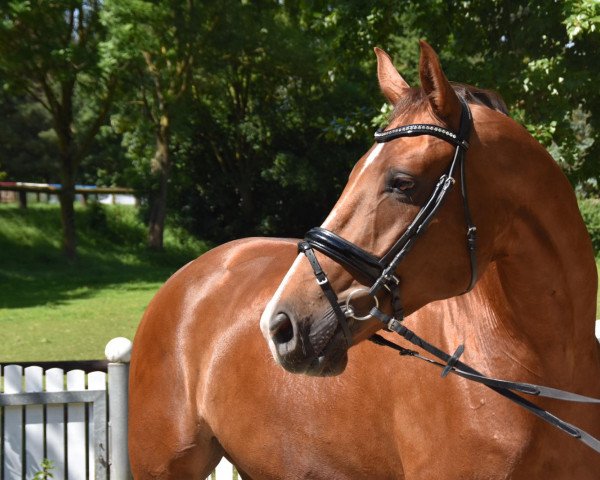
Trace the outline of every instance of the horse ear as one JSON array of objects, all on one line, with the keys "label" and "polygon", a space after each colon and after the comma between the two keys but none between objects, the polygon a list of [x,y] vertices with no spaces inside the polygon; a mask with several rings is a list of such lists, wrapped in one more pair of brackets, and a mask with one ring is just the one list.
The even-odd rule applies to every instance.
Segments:
[{"label": "horse ear", "polygon": [[420,43],[421,51],[419,65],[419,71],[422,89],[426,93],[430,103],[435,113],[441,118],[446,121],[451,129],[458,130],[460,122],[461,108],[460,102],[457,95],[447,79],[441,67],[439,59],[436,53],[430,45],[421,39]]},{"label": "horse ear", "polygon": [[377,57],[377,73],[380,87],[382,92],[389,102],[393,105],[397,103],[399,99],[403,96],[410,87],[407,82],[403,79],[394,66],[391,59],[387,53],[379,48],[375,47],[374,50]]}]

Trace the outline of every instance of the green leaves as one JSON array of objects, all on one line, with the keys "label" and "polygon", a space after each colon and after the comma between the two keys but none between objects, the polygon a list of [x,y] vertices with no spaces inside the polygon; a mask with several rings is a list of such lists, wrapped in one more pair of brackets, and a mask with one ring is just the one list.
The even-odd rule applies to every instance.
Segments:
[{"label": "green leaves", "polygon": [[[600,93],[595,82],[600,76],[600,63],[595,61],[600,45],[598,0],[571,0],[559,2],[465,0],[460,2],[382,0],[376,4],[356,0],[299,2],[218,0],[8,0],[0,5],[0,81],[2,88],[25,106],[34,98],[49,114],[42,118],[28,116],[4,100],[2,113],[14,120],[14,129],[0,128],[0,139],[7,138],[5,151],[15,152],[21,135],[27,151],[44,153],[44,162],[57,155],[71,136],[70,151],[78,155],[94,143],[94,155],[84,155],[82,177],[87,181],[124,182],[150,197],[160,183],[150,170],[167,151],[169,202],[191,228],[210,232],[220,239],[257,232],[299,234],[308,225],[318,223],[345,183],[348,170],[369,146],[373,129],[387,122],[389,111],[376,85],[373,45],[388,50],[402,74],[412,86],[418,86],[418,38],[425,38],[437,48],[449,79],[497,90],[506,100],[512,115],[546,146],[574,184],[587,193],[598,192],[600,143]],[[40,173],[30,163],[35,154],[18,155],[24,170],[1,158],[3,171]],[[48,136],[50,125],[59,126]],[[43,130],[41,138],[31,132]]]},{"label": "green leaves", "polygon": [[412,16],[403,13],[404,24],[416,30],[415,34],[428,39],[437,47],[449,78],[498,91],[505,99],[513,117],[525,125],[532,134],[547,147],[575,185],[585,184],[597,191],[600,172],[595,159],[600,152],[600,122],[594,114],[600,107],[600,92],[592,80],[600,77],[600,64],[594,60],[600,47],[600,33],[598,29],[600,3],[596,0],[571,0],[564,2],[541,2],[528,1],[515,3],[495,1],[466,0],[460,3],[444,2],[411,3]]},{"label": "green leaves", "polygon": [[567,16],[563,22],[565,24],[568,36],[571,41],[575,40],[578,37],[586,34],[597,33],[600,26],[600,3],[596,0],[573,0],[565,2],[565,12]]}]

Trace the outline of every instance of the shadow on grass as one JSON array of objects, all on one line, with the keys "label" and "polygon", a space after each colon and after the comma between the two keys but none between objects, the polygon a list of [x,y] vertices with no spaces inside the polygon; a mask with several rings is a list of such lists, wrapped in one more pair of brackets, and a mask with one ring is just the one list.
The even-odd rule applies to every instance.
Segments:
[{"label": "shadow on grass", "polygon": [[77,209],[78,245],[78,258],[72,262],[66,261],[60,250],[60,220],[58,207],[40,206],[23,210],[1,206],[0,211],[0,308],[9,309],[48,305],[59,305],[72,300],[92,297],[101,288],[115,287],[127,290],[140,288],[139,283],[162,283],[173,273],[186,263],[206,251],[207,246],[196,240],[185,238],[181,231],[177,239],[171,235],[166,241],[165,252],[151,252],[144,246],[145,230],[132,209],[110,208],[100,214],[92,209]]}]

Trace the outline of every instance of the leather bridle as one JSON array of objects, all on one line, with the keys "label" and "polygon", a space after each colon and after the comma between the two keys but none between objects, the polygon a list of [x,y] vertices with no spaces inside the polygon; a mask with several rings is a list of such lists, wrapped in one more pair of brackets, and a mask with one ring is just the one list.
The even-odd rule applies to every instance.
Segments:
[{"label": "leather bridle", "polygon": [[[456,171],[460,170],[461,193],[466,226],[467,249],[469,254],[471,274],[469,284],[463,293],[470,291],[477,281],[476,232],[469,209],[465,173],[465,157],[472,124],[471,112],[465,100],[461,98],[461,114],[459,132],[455,133],[443,127],[430,124],[412,124],[388,130],[378,130],[375,134],[375,142],[382,143],[405,137],[429,135],[442,139],[455,147],[454,155],[447,172],[441,175],[430,197],[404,232],[385,255],[379,258],[327,229],[317,227],[310,230],[298,245],[299,252],[304,253],[312,268],[317,281],[335,314],[349,348],[352,344],[352,335],[347,320],[348,316],[357,320],[378,319],[389,329],[442,361],[436,361],[394,343],[378,335],[374,335],[369,339],[377,344],[392,348],[405,355],[420,359],[442,368],[442,378],[451,373],[482,384],[488,387],[547,422],[600,453],[600,441],[585,431],[561,419],[522,397],[515,392],[567,401],[600,404],[600,400],[548,387],[521,382],[515,382],[487,377],[459,360],[465,348],[461,344],[451,356],[418,336],[402,323],[404,316],[400,294],[400,280],[395,273],[398,267],[440,209],[455,182]],[[348,295],[345,304],[340,302],[317,258],[314,250],[319,251],[347,269],[356,280],[370,287],[356,289]],[[350,302],[353,295],[362,290],[372,297],[375,304],[367,316],[358,316]],[[393,314],[389,316],[379,309],[378,295],[384,288],[390,296]]]},{"label": "leather bridle", "polygon": [[312,267],[318,282],[330,304],[345,334],[348,347],[352,344],[346,317],[364,320],[372,316],[358,317],[348,301],[345,306],[339,304],[338,298],[319,263],[313,250],[317,250],[345,267],[359,282],[371,286],[365,290],[374,299],[383,288],[389,293],[395,318],[401,321],[404,317],[399,290],[400,281],[396,274],[397,268],[438,212],[455,183],[456,171],[460,170],[461,193],[466,226],[467,249],[469,254],[471,272],[470,281],[465,293],[473,288],[477,280],[476,229],[473,223],[468,203],[465,173],[465,153],[469,146],[468,140],[470,135],[472,120],[471,112],[466,102],[461,99],[462,110],[461,114],[459,132],[455,133],[441,126],[430,124],[411,124],[388,130],[378,130],[375,134],[376,143],[385,143],[399,138],[426,135],[435,136],[455,146],[453,158],[447,171],[441,175],[430,197],[401,236],[392,246],[386,254],[379,258],[332,232],[320,227],[309,230],[298,246],[300,252],[305,254]]}]

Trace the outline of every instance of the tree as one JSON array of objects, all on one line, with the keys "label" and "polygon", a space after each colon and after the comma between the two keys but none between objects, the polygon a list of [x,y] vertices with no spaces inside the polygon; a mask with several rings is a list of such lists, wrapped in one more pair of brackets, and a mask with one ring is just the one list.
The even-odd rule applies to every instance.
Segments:
[{"label": "tree", "polygon": [[[21,166],[2,158],[2,172],[41,170],[25,164],[53,137],[60,152],[61,163],[68,166],[61,182],[68,186],[69,178],[126,183],[142,194],[149,224],[149,245],[160,249],[167,210],[200,235],[220,241],[245,234],[302,234],[304,229],[320,222],[345,183],[349,169],[370,144],[375,123],[386,121],[385,103],[375,83],[373,45],[388,49],[408,82],[417,85],[418,38],[425,38],[437,48],[450,78],[499,91],[505,97],[514,118],[525,125],[548,148],[576,186],[585,193],[599,192],[600,118],[600,92],[593,81],[600,76],[600,63],[592,61],[600,47],[600,4],[594,0],[547,2],[493,0],[378,2],[345,1],[207,0],[198,5],[197,0],[12,0],[0,8],[0,79],[12,87],[10,98],[0,98],[0,111],[15,121],[0,127],[0,152],[15,152],[15,139],[23,134],[28,155],[18,155]],[[35,139],[37,125],[48,130],[38,109],[12,92],[21,91],[47,109],[55,134]],[[111,127],[101,125],[112,97]]]},{"label": "tree", "polygon": [[[149,190],[149,204],[150,209],[148,243],[151,248],[162,249],[164,228],[166,218],[168,187],[174,162],[172,148],[173,125],[180,103],[190,84],[191,70],[199,46],[198,34],[202,29],[200,10],[193,0],[105,0],[102,20],[109,33],[109,40],[104,44],[107,62],[126,64],[130,75],[124,95],[119,104],[121,116],[117,122],[119,130],[137,138],[131,143],[139,145],[139,137],[151,133],[155,143],[153,158],[150,163]],[[141,164],[146,165],[142,158]]]},{"label": "tree", "polygon": [[100,0],[55,0],[51,2],[40,0],[11,0],[0,5],[0,72],[6,88],[27,94],[49,112],[57,141],[61,183],[60,200],[63,235],[63,250],[68,258],[73,259],[76,255],[76,235],[73,204],[75,183],[80,163],[89,151],[95,136],[107,117],[116,83],[116,75],[102,68],[99,55],[99,48],[104,32],[99,20]]},{"label": "tree", "polygon": [[[523,124],[541,142],[546,146],[574,184],[583,190],[600,192],[600,171],[597,160],[600,150],[600,120],[596,114],[600,106],[600,93],[594,80],[600,76],[600,64],[594,60],[600,47],[600,4],[594,0],[573,0],[562,2],[509,2],[505,0],[471,0],[460,2],[448,2],[438,0],[430,2],[410,2],[405,10],[397,14],[399,20],[407,26],[412,35],[426,38],[438,49],[449,78],[496,90],[503,95],[514,118]],[[405,38],[396,38],[395,56],[403,61],[406,50]]]},{"label": "tree", "polygon": [[181,152],[184,156],[186,189],[174,199],[180,202],[178,210],[187,212],[198,233],[222,240],[249,234],[301,234],[308,225],[319,222],[338,194],[352,165],[368,146],[372,132],[371,118],[378,112],[382,102],[373,73],[375,64],[372,46],[388,36],[392,26],[385,14],[391,2],[383,2],[375,7],[359,2],[230,2],[220,2],[222,9],[212,17],[211,34],[206,36],[197,59],[192,88],[191,141],[181,143]]},{"label": "tree", "polygon": [[0,117],[3,121],[0,125],[0,169],[5,171],[7,179],[34,182],[59,183],[59,169],[56,159],[58,155],[56,136],[52,128],[52,122],[49,113],[42,107],[40,103],[23,96],[9,94],[4,91],[0,91]]}]

